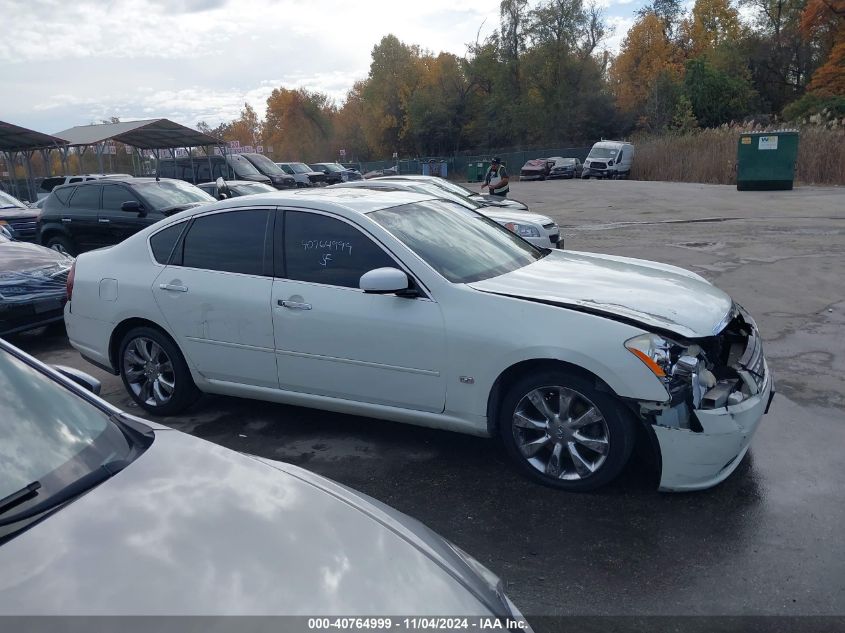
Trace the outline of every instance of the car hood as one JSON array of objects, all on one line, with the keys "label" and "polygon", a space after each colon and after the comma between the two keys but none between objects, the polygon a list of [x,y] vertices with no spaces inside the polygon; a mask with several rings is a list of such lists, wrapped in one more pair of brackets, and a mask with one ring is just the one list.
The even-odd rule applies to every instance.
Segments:
[{"label": "car hood", "polygon": [[479,202],[488,206],[512,208],[518,210],[526,211],[529,209],[527,205],[519,201],[488,194],[476,194],[469,197],[474,201]]},{"label": "car hood", "polygon": [[0,209],[0,220],[10,220],[24,218],[28,218],[37,219],[40,212],[38,209],[31,208],[11,207],[9,208],[4,208]]},{"label": "car hood", "polygon": [[537,224],[544,225],[554,222],[550,217],[526,211],[521,211],[514,209],[490,207],[484,207],[477,210],[480,213],[498,222],[532,222]]},{"label": "car hood", "polygon": [[31,243],[8,241],[0,241],[0,273],[9,272],[24,272],[39,269],[61,266],[69,267],[73,260],[51,249]]},{"label": "car hood", "polygon": [[411,519],[342,486],[291,465],[250,457],[175,431],[156,431],[153,445],[133,463],[101,485],[0,547],[0,614],[77,615],[158,615],[489,614],[496,596],[448,543]]},{"label": "car hood", "polygon": [[580,252],[555,250],[537,262],[501,276],[468,284],[476,290],[543,302],[634,322],[646,328],[650,327],[670,331],[687,338],[699,338],[713,335],[733,305],[730,297],[698,275],[677,267],[644,260]]}]

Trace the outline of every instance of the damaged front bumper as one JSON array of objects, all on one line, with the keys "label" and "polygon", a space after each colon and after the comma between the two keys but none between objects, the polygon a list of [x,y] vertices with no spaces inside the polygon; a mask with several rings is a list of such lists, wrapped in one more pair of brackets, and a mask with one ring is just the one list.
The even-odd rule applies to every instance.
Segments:
[{"label": "damaged front bumper", "polygon": [[709,410],[693,410],[692,414],[700,425],[700,430],[696,430],[652,424],[652,428],[658,441],[661,455],[661,474],[659,487],[660,491],[690,491],[706,489],[722,482],[736,469],[748,450],[752,437],[769,405],[774,392],[774,386],[771,374],[766,367],[766,380],[760,392],[737,404]]},{"label": "damaged front bumper", "polygon": [[650,427],[658,445],[661,466],[660,491],[688,491],[705,489],[716,485],[728,477],[740,463],[763,416],[768,411],[774,392],[774,381],[763,352],[763,344],[753,318],[737,305],[716,329],[715,335],[687,343],[664,380],[671,397],[667,403],[639,403],[640,416]]}]

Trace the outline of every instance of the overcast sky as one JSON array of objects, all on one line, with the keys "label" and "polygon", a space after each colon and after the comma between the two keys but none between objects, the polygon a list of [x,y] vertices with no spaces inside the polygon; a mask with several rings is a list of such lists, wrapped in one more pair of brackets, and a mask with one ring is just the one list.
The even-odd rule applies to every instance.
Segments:
[{"label": "overcast sky", "polygon": [[[372,47],[388,33],[429,50],[464,54],[468,43],[498,28],[498,0],[421,0],[417,2],[398,0],[103,0],[0,0],[3,36],[0,42],[0,119],[49,133],[115,116],[123,120],[163,117],[191,126],[202,120],[212,125],[235,118],[246,100],[263,116],[267,96],[276,87],[303,87],[328,93],[339,105],[352,82],[367,75]],[[604,45],[615,52],[642,0],[598,0],[615,32]]]}]

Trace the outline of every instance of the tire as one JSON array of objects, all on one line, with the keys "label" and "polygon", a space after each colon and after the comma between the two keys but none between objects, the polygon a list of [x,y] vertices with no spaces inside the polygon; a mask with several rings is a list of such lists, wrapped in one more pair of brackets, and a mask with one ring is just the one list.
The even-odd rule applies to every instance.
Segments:
[{"label": "tire", "polygon": [[52,234],[45,243],[45,246],[53,250],[64,253],[71,256],[75,256],[78,254],[74,243],[70,238],[61,234]]},{"label": "tire", "polygon": [[176,414],[184,410],[196,401],[200,394],[193,380],[183,355],[171,339],[159,330],[149,327],[139,327],[131,330],[124,336],[120,344],[117,362],[124,385],[128,393],[139,406],[152,414],[164,416]]},{"label": "tire", "polygon": [[[502,399],[497,421],[499,434],[508,455],[521,472],[537,482],[560,489],[575,492],[590,491],[604,486],[617,477],[629,460],[635,442],[635,431],[631,414],[612,394],[597,390],[591,381],[564,370],[551,369],[528,374],[516,381],[507,391]],[[559,412],[561,403],[567,403],[566,415],[561,419]]]}]

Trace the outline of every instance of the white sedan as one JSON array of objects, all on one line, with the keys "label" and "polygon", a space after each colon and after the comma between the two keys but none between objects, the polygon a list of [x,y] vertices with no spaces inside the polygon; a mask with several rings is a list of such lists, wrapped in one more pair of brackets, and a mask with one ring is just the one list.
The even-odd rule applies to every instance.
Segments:
[{"label": "white sedan", "polygon": [[487,205],[483,202],[459,195],[436,185],[432,176],[430,180],[419,180],[382,178],[342,183],[330,186],[334,188],[361,188],[385,191],[408,191],[421,193],[455,202],[490,218],[536,246],[543,248],[564,248],[564,241],[557,223],[549,217],[531,212]]},{"label": "white sedan", "polygon": [[238,198],[184,211],[145,229],[113,247],[81,254],[70,276],[65,319],[70,342],[87,359],[122,376],[126,389],[139,405],[155,415],[183,412],[203,392],[268,400],[500,438],[517,467],[537,481],[566,490],[591,490],[616,478],[629,459],[640,426],[660,457],[662,490],[704,489],[725,479],[739,464],[770,400],[773,385],[755,323],[731,298],[694,273],[667,265],[619,257],[536,248],[484,216],[455,203],[422,194],[348,189],[306,189]]}]

